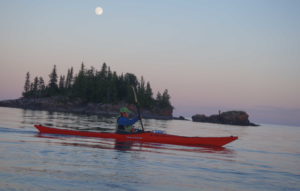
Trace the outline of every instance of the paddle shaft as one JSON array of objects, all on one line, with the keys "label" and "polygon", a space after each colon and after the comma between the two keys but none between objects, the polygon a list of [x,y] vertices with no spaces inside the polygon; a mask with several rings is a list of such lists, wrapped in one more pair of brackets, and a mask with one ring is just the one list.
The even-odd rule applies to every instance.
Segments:
[{"label": "paddle shaft", "polygon": [[135,103],[137,110],[138,114],[140,117],[140,121],[142,129],[144,132],[144,128],[141,116],[140,111],[139,105],[136,92],[134,87],[132,86],[133,91],[134,95]]}]

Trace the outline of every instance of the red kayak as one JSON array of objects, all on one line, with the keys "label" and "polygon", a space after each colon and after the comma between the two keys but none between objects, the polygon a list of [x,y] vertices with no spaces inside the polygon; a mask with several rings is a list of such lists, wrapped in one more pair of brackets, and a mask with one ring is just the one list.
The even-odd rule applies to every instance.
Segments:
[{"label": "red kayak", "polygon": [[133,134],[122,134],[103,132],[96,132],[84,131],[64,129],[53,128],[40,125],[35,125],[35,127],[41,132],[39,133],[53,134],[70,135],[90,137],[107,138],[121,140],[145,142],[159,143],[168,144],[182,145],[193,146],[201,146],[205,145],[210,146],[217,146],[221,147],[239,138],[235,136],[223,137],[189,137],[173,135],[150,132],[146,132]]}]

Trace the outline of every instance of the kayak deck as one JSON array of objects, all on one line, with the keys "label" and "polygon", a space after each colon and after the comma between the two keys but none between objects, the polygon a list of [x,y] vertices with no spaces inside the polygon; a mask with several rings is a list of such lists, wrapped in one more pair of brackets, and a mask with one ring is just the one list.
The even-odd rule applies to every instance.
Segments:
[{"label": "kayak deck", "polygon": [[115,139],[120,140],[124,140],[144,142],[160,143],[167,144],[183,145],[192,146],[199,146],[203,145],[210,146],[216,146],[220,147],[225,145],[239,138],[235,136],[223,137],[189,137],[173,135],[156,133],[151,132],[147,132],[132,134],[122,134],[103,132],[96,132],[84,131],[64,129],[53,128],[40,125],[34,125],[39,131],[41,133],[52,134],[71,135],[88,137],[107,138]]}]

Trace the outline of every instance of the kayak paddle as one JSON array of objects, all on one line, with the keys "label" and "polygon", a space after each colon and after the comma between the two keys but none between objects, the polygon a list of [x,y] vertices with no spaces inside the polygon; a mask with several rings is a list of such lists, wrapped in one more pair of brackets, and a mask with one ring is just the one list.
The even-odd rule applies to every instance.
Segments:
[{"label": "kayak paddle", "polygon": [[134,96],[136,108],[137,108],[138,115],[140,116],[140,121],[143,132],[144,130],[142,119],[141,117],[139,105],[136,92],[134,87],[132,86]]}]

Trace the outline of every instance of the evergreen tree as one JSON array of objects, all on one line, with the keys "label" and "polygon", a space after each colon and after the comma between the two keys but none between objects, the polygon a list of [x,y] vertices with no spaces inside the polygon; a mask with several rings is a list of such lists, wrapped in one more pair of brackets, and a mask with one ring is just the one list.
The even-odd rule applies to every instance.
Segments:
[{"label": "evergreen tree", "polygon": [[170,95],[168,94],[168,90],[166,89],[163,93],[162,95],[159,91],[156,98],[156,102],[159,107],[162,108],[166,108],[171,107],[173,108],[170,102]]},{"label": "evergreen tree", "polygon": [[38,84],[38,97],[42,97],[44,93],[45,89],[45,85],[44,80],[42,77],[39,77]]},{"label": "evergreen tree", "polygon": [[170,99],[170,94],[169,96],[168,91],[166,88],[164,92],[163,91],[162,100],[163,106],[167,107],[171,106]]},{"label": "evergreen tree", "polygon": [[73,93],[74,91],[73,96],[76,97],[83,98],[84,100],[86,93],[86,82],[85,67],[83,62],[82,62],[80,71],[79,72],[75,79],[73,86]]},{"label": "evergreen tree", "polygon": [[29,94],[29,96],[33,97],[34,96],[33,93],[34,85],[33,81],[30,85],[30,91],[28,92]]},{"label": "evergreen tree", "polygon": [[81,63],[81,67],[78,75],[82,75],[82,77],[85,73],[85,66],[83,62]]},{"label": "evergreen tree", "polygon": [[145,94],[148,98],[152,98],[153,94],[151,86],[149,82],[147,82]]},{"label": "evergreen tree", "polygon": [[95,75],[96,71],[94,67],[91,67],[90,69],[86,71],[85,80],[86,87],[85,88],[85,96],[86,94],[85,98],[90,102],[91,101],[93,102],[95,98],[95,91],[94,93],[95,85]]},{"label": "evergreen tree", "polygon": [[146,108],[150,108],[153,104],[154,102],[153,97],[152,99],[153,94],[151,86],[149,82],[147,82],[145,93],[144,95],[145,99],[145,106]]},{"label": "evergreen tree", "polygon": [[45,86],[44,79],[41,77],[39,77],[39,82],[38,89],[41,91],[45,90]]},{"label": "evergreen tree", "polygon": [[112,98],[112,102],[117,102],[118,100],[118,77],[116,72],[113,72],[112,77],[111,83],[112,89],[112,96],[111,94]]},{"label": "evergreen tree", "polygon": [[97,70],[93,67],[87,70],[83,62],[82,61],[80,71],[73,76],[73,66],[68,71],[66,77],[60,74],[59,83],[58,83],[58,77],[56,69],[56,65],[55,64],[52,71],[49,75],[49,82],[46,88],[43,77],[35,77],[32,83],[30,81],[30,75],[27,71],[24,87],[23,97],[47,97],[57,95],[61,95],[68,96],[72,98],[79,98],[84,101],[90,102],[113,103],[118,103],[122,102],[133,103],[134,99],[132,87],[136,89],[141,107],[150,109],[156,106],[156,107],[165,108],[172,107],[170,101],[170,96],[167,89],[162,94],[158,92],[155,100],[153,97],[153,92],[149,82],[145,83],[144,77],[141,75],[140,82],[134,74],[128,73],[119,75],[104,63],[102,65],[101,70]]},{"label": "evergreen tree", "polygon": [[65,76],[62,76],[61,74],[59,81],[59,89],[62,90],[65,88]]},{"label": "evergreen tree", "polygon": [[130,73],[126,73],[125,75],[125,79],[124,79],[127,84],[127,85],[132,86],[136,88],[138,84],[138,81],[135,75]]},{"label": "evergreen tree", "polygon": [[106,78],[107,74],[107,66],[105,62],[104,62],[102,66],[102,68],[100,72],[100,76],[104,79]]},{"label": "evergreen tree", "polygon": [[160,92],[158,91],[156,98],[156,100],[159,104],[162,100],[162,96]]},{"label": "evergreen tree", "polygon": [[125,81],[125,78],[123,74],[121,74],[118,78],[116,84],[117,89],[118,93],[117,92],[118,97],[118,100],[122,101],[126,101],[125,100],[128,96],[128,92],[127,88],[128,89],[127,85]]},{"label": "evergreen tree", "polygon": [[39,96],[38,95],[38,87],[39,81],[38,77],[35,77],[34,80],[32,88],[33,87],[32,89],[32,93],[34,96],[35,97]]},{"label": "evergreen tree", "polygon": [[30,83],[31,85],[30,78],[30,73],[28,72],[27,71],[26,75],[24,87],[23,97],[27,97],[30,90]]},{"label": "evergreen tree", "polygon": [[50,78],[48,86],[48,92],[50,96],[55,95],[58,91],[57,78],[58,78],[56,70],[56,66],[55,64],[52,71],[49,75],[49,79]]}]

